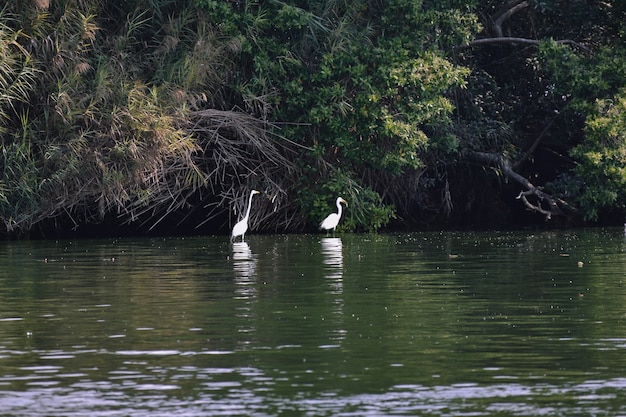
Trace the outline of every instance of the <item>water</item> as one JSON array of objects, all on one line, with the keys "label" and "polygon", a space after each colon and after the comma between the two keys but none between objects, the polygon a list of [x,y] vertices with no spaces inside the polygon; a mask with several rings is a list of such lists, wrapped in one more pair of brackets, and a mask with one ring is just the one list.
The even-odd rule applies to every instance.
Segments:
[{"label": "water", "polygon": [[626,241],[622,229],[594,229],[564,232],[432,233],[389,235],[246,236],[246,243],[232,244],[222,237],[0,243],[0,416],[462,416],[626,416]]}]

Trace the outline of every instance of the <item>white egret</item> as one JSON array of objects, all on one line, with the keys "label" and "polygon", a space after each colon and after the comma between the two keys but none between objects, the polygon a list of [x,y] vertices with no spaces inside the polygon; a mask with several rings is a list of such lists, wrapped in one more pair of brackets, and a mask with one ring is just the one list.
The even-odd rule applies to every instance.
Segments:
[{"label": "white egret", "polygon": [[250,193],[248,205],[244,218],[235,224],[232,230],[231,240],[235,239],[240,235],[243,243],[244,239],[244,236],[248,228],[248,223],[251,207],[252,199],[255,194],[259,194],[260,192],[256,190],[252,190]]},{"label": "white egret", "polygon": [[320,229],[328,231],[332,229],[333,233],[338,224],[341,217],[342,212],[342,208],[341,203],[348,205],[347,201],[340,197],[338,197],[336,201],[336,205],[338,209],[338,213],[332,213],[325,218],[319,225]]}]

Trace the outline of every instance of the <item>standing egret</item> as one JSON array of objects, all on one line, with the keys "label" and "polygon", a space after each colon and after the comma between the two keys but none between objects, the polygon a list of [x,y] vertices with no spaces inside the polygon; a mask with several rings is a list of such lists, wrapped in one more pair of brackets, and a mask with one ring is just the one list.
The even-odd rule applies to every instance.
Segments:
[{"label": "standing egret", "polygon": [[252,190],[250,193],[248,205],[245,215],[243,219],[236,223],[232,230],[232,235],[231,240],[233,240],[240,235],[242,238],[242,243],[244,240],[244,236],[248,228],[248,223],[251,207],[252,199],[255,194],[259,194],[260,192],[256,190]]},{"label": "standing egret", "polygon": [[342,208],[341,203],[348,205],[347,201],[340,197],[338,197],[336,201],[336,205],[338,209],[338,213],[332,213],[325,218],[320,224],[319,228],[328,231],[332,229],[333,233],[339,222],[342,212]]}]

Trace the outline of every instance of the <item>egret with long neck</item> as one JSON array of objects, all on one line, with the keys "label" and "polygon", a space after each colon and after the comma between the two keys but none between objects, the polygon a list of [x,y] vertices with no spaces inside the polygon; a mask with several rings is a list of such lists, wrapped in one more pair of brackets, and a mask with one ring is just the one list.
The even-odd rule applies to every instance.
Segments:
[{"label": "egret with long neck", "polygon": [[334,232],[338,224],[342,214],[342,208],[341,203],[348,205],[347,201],[341,197],[337,197],[336,204],[338,211],[337,213],[332,213],[325,218],[319,225],[320,229],[326,230],[327,232],[332,229],[334,234]]},{"label": "egret with long neck", "polygon": [[248,222],[251,209],[252,199],[255,194],[259,194],[260,192],[256,190],[252,190],[250,193],[247,209],[244,218],[235,224],[232,230],[231,240],[235,240],[239,236],[241,236],[241,241],[244,242],[244,236],[248,228]]}]

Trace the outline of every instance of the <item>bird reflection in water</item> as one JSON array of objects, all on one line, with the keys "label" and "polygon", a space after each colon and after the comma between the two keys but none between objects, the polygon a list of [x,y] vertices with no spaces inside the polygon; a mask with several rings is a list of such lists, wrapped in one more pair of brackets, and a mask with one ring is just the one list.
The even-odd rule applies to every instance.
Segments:
[{"label": "bird reflection in water", "polygon": [[331,273],[327,278],[330,277],[342,276],[343,262],[342,242],[341,238],[329,237],[321,238],[321,249],[323,257],[323,263]]},{"label": "bird reflection in water", "polygon": [[[254,334],[256,330],[253,318],[255,314],[254,304],[257,300],[258,294],[258,289],[256,284],[257,266],[257,258],[246,242],[234,242],[232,245],[232,255],[234,278],[234,293],[233,298],[238,301],[235,315],[242,320],[237,326],[239,334],[246,335]],[[237,342],[245,346],[250,342],[248,338],[244,337]]]},{"label": "bird reflection in water", "polygon": [[333,334],[329,339],[339,342],[345,339],[346,332],[343,326],[343,318],[344,320],[343,307],[344,303],[343,296],[343,247],[341,238],[329,237],[321,238],[321,252],[323,257],[324,271],[324,276],[329,287],[329,293],[334,297],[332,301],[333,307],[333,312],[337,321],[337,327],[333,329]]},{"label": "bird reflection in water", "polygon": [[341,238],[321,238],[321,251],[323,256],[323,260],[325,273],[324,275],[331,289],[331,293],[340,294],[343,292],[343,251]]},{"label": "bird reflection in water", "polygon": [[232,245],[233,252],[232,256],[234,276],[236,286],[235,290],[236,298],[245,299],[256,297],[256,290],[255,281],[257,265],[257,261],[256,257],[252,252],[247,242],[234,242]]}]

